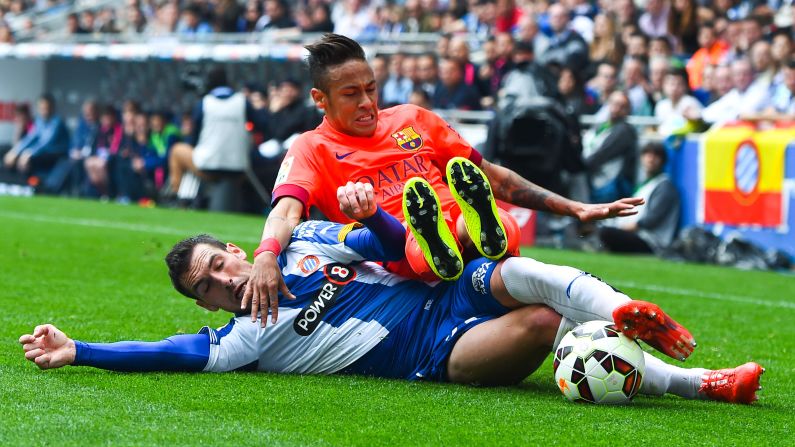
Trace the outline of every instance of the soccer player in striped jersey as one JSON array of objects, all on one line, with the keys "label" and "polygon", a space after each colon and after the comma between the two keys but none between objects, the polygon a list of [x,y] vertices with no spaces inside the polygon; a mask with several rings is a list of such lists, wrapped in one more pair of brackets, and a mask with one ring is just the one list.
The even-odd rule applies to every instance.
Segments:
[{"label": "soccer player in striped jersey", "polygon": [[[695,345],[690,334],[653,304],[632,300],[593,276],[573,268],[543,264],[527,258],[516,257],[497,262],[482,257],[469,263],[458,281],[431,284],[393,275],[369,260],[392,260],[402,255],[405,233],[402,224],[374,204],[370,195],[367,216],[361,219],[365,227],[316,221],[304,222],[294,230],[290,246],[277,258],[294,298],[279,301],[279,322],[262,327],[240,303],[252,266],[241,249],[203,234],[177,243],[166,258],[174,288],[208,310],[225,310],[236,314],[226,326],[218,329],[202,328],[198,334],[173,336],[159,342],[88,343],[70,339],[53,325],[42,325],[20,338],[26,358],[45,370],[67,365],[87,366],[120,371],[214,371],[254,370],[306,374],[359,374],[383,377],[488,385],[517,383],[534,371],[576,321],[611,319],[661,351],[684,359]],[[754,401],[762,369],[756,362],[725,370],[683,369],[646,355],[646,374],[640,392],[655,395],[671,393],[684,397],[747,403]]]}]

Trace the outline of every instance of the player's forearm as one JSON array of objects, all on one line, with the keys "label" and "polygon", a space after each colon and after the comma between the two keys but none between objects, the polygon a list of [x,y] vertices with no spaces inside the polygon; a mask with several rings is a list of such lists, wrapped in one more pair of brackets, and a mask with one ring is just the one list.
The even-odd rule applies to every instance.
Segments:
[{"label": "player's forearm", "polygon": [[405,252],[406,230],[398,220],[379,206],[375,214],[367,218],[360,220],[375,237],[373,243],[380,245],[380,251],[383,255],[383,261],[395,261],[404,257]]},{"label": "player's forearm", "polygon": [[262,240],[273,238],[277,240],[282,248],[287,247],[294,229],[301,221],[303,214],[304,205],[296,199],[291,197],[282,197],[269,214],[265,223],[262,234]]},{"label": "player's forearm", "polygon": [[113,343],[87,343],[75,340],[76,354],[71,366],[89,366],[108,370],[134,372],[161,371],[202,371],[206,365],[209,358],[210,342],[208,334],[197,334],[193,335],[179,335],[157,342],[142,342],[128,341]]},{"label": "player's forearm", "polygon": [[490,163],[484,160],[481,167],[489,179],[496,198],[521,207],[563,215],[576,216],[578,211],[583,205],[579,202],[571,200],[554,193],[523,178],[515,172],[507,168]]}]

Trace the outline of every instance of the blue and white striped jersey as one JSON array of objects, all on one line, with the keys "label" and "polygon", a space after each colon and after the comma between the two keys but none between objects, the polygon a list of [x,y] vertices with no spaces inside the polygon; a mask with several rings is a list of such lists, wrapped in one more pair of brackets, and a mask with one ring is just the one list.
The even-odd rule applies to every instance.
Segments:
[{"label": "blue and white striped jersey", "polygon": [[352,373],[419,380],[446,380],[446,361],[458,337],[474,326],[504,314],[509,310],[492,298],[489,283],[496,264],[484,258],[469,262],[459,281],[430,284],[407,279],[385,271],[380,265],[365,260],[392,260],[403,252],[402,238],[388,237],[390,231],[402,235],[403,229],[395,219],[387,215],[382,227],[354,229],[351,225],[312,221],[301,224],[294,231],[291,243],[278,258],[286,284],[297,299],[289,300],[279,297],[279,321],[262,328],[259,322],[252,323],[248,314],[237,316],[220,329],[203,328],[198,334],[173,336],[158,342],[87,343],[76,340],[75,366],[90,366],[119,371],[229,371],[241,369],[310,374]]},{"label": "blue and white striped jersey", "polygon": [[211,346],[205,371],[226,371],[244,368],[290,373],[306,373],[329,374],[342,370],[364,355],[380,342],[415,309],[437,293],[432,285],[406,279],[387,272],[379,265],[364,259],[383,259],[379,243],[368,230],[324,221],[307,221],[295,229],[291,243],[278,259],[287,286],[297,298],[292,300],[279,297],[279,321],[262,328],[259,322],[252,323],[248,314],[235,317],[225,326],[216,330],[204,327],[201,332],[209,335]]}]

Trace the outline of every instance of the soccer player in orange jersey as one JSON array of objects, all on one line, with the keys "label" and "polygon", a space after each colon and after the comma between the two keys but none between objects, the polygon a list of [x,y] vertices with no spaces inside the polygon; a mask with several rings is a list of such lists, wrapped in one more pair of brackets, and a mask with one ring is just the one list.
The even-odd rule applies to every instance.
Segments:
[{"label": "soccer player in orange jersey", "polygon": [[[354,221],[366,215],[356,204],[365,201],[356,199],[372,193],[383,209],[396,216],[401,216],[403,186],[411,177],[423,177],[439,195],[440,213],[448,225],[439,225],[439,231],[452,233],[454,241],[442,234],[429,237],[421,248],[427,262],[411,262],[411,269],[407,265],[392,267],[393,271],[404,274],[423,269],[417,264],[430,265],[434,272],[447,279],[457,277],[455,270],[461,257],[459,249],[474,246],[486,257],[496,258],[518,248],[518,228],[492,205],[495,198],[523,207],[576,217],[583,221],[635,214],[635,206],[642,204],[642,199],[626,198],[607,204],[586,204],[570,200],[550,192],[524,179],[509,169],[489,163],[444,121],[432,113],[411,105],[403,105],[380,111],[377,106],[377,88],[374,76],[358,43],[343,36],[328,34],[319,41],[307,46],[309,71],[313,82],[312,97],[317,107],[325,112],[324,121],[319,127],[302,135],[289,150],[277,177],[273,196],[274,206],[265,223],[260,246],[255,252],[254,267],[243,298],[243,308],[251,301],[254,308],[278,310],[278,292],[289,299],[293,296],[285,285],[276,259],[295,227],[314,205],[331,220],[344,223]],[[458,206],[443,179],[455,181],[455,177],[488,193],[458,198]],[[417,243],[407,242],[407,255],[416,261]],[[461,189],[455,188],[459,197],[467,189],[459,182]],[[483,211],[487,211],[481,221],[472,216]],[[473,199],[476,206],[466,207],[467,199]],[[459,218],[461,212],[469,212],[469,219]],[[483,240],[492,242],[487,253]],[[277,314],[273,311],[271,320],[275,322]]]}]

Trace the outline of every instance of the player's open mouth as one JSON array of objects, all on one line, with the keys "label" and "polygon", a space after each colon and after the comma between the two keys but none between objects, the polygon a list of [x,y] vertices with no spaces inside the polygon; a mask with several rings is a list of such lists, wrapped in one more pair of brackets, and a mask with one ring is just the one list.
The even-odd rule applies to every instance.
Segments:
[{"label": "player's open mouth", "polygon": [[247,282],[247,280],[240,282],[235,288],[234,291],[234,296],[238,299],[236,300],[242,301],[246,286]]},{"label": "player's open mouth", "polygon": [[373,114],[369,114],[364,116],[359,117],[355,120],[357,123],[362,124],[368,125],[372,123],[375,119],[375,115]]}]

